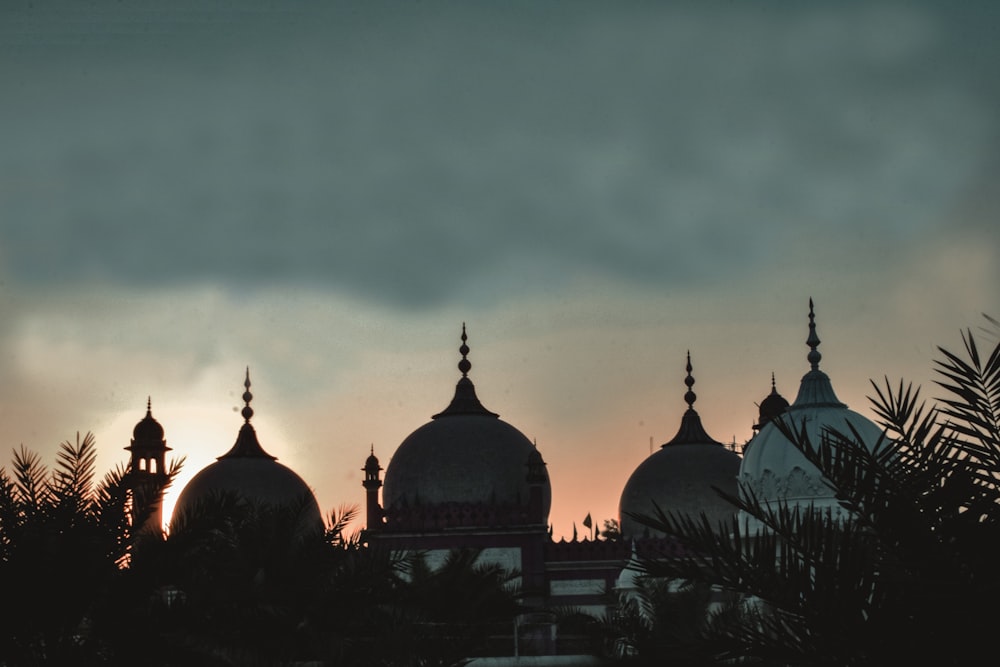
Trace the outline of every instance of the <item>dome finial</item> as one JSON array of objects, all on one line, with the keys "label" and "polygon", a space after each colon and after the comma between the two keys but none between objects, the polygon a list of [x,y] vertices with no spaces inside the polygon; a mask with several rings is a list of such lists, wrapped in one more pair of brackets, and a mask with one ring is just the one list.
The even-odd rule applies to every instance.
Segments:
[{"label": "dome finial", "polygon": [[467,341],[466,325],[463,321],[462,328],[462,332],[461,337],[462,343],[459,349],[462,356],[462,358],[457,366],[462,373],[463,377],[467,377],[468,373],[471,368],[471,362],[468,361],[467,356],[470,350],[466,343]]},{"label": "dome finial", "polygon": [[693,405],[696,400],[696,395],[692,390],[695,381],[692,375],[692,371],[693,369],[690,358],[690,350],[687,353],[687,360],[686,367],[687,375],[684,382],[688,389],[684,396],[684,401],[688,403],[689,409],[693,409]]},{"label": "dome finial", "polygon": [[820,361],[822,357],[817,348],[821,342],[816,332],[815,318],[814,311],[814,305],[811,297],[809,300],[809,333],[806,344],[811,348],[807,358],[811,365],[811,370],[818,370]]},{"label": "dome finial", "polygon": [[147,414],[146,416],[151,418],[152,417],[151,410],[151,396],[147,396]]},{"label": "dome finial", "polygon": [[776,385],[775,374],[772,370],[771,376],[772,374],[772,394],[777,393],[776,390]]},{"label": "dome finial", "polygon": [[250,406],[250,401],[252,400],[253,396],[250,390],[251,384],[249,374],[249,368],[247,365],[245,379],[244,383],[245,391],[242,396],[246,406],[243,408],[241,413],[244,418],[246,423],[250,423],[249,422],[254,413],[253,409]]},{"label": "dome finial", "polygon": [[456,391],[451,403],[444,411],[432,416],[436,419],[439,417],[458,414],[480,414],[497,417],[496,413],[490,412],[483,407],[476,395],[474,386],[468,375],[471,365],[467,357],[469,350],[467,343],[466,325],[463,321],[461,339],[462,343],[459,349],[462,358],[458,364],[458,369],[463,373],[456,386]]}]

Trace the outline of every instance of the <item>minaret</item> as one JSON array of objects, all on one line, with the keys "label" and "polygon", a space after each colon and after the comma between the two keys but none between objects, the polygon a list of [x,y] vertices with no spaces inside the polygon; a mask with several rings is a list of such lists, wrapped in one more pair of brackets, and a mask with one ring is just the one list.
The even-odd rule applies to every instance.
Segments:
[{"label": "minaret", "polygon": [[544,505],[544,495],[545,485],[549,482],[545,463],[536,445],[529,455],[526,465],[527,470],[526,478],[529,488],[528,510],[529,514],[529,522],[544,525],[546,520]]},{"label": "minaret", "polygon": [[363,486],[366,490],[366,514],[368,531],[376,531],[381,528],[383,521],[383,510],[379,502],[379,490],[383,484],[379,474],[383,469],[374,453],[373,444],[371,452],[365,463],[363,470],[365,475]]},{"label": "minaret", "polygon": [[[129,478],[132,495],[132,515],[133,531],[146,530],[158,532],[162,530],[162,493],[168,479],[166,470],[165,455],[170,449],[166,444],[163,427],[151,415],[151,398],[147,398],[147,414],[135,427],[130,445],[124,449],[130,452]],[[143,522],[141,528],[135,526],[139,522]]]}]

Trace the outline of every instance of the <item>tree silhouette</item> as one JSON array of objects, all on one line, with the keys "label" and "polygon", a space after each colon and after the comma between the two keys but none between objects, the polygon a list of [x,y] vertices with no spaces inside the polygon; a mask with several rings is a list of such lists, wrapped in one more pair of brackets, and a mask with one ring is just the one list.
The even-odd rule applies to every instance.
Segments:
[{"label": "tree silhouette", "polygon": [[[0,655],[5,664],[39,664],[92,662],[107,652],[105,639],[94,628],[95,620],[120,569],[125,566],[137,535],[132,532],[131,516],[134,509],[141,519],[148,515],[149,508],[132,506],[134,501],[127,484],[127,468],[116,467],[95,483],[96,446],[93,434],[60,443],[55,468],[49,471],[37,454],[23,447],[14,451],[11,470],[0,469],[0,589],[6,593],[10,615],[0,627]],[[168,485],[179,468],[175,463],[163,483]]]},{"label": "tree silhouette", "polygon": [[[720,647],[715,657],[767,664],[969,664],[992,648],[991,633],[1000,620],[995,598],[1000,589],[1000,484],[1000,341],[984,356],[971,331],[965,331],[961,355],[939,348],[942,358],[936,362],[938,383],[947,393],[938,405],[929,408],[912,385],[874,384],[873,406],[886,433],[873,450],[861,446],[859,433],[828,430],[818,443],[810,442],[803,427],[786,423],[783,434],[822,472],[848,518],[844,519],[782,503],[764,503],[744,486],[739,497],[728,497],[741,511],[757,519],[764,529],[748,535],[737,518],[726,531],[710,524],[705,517],[693,518],[662,511],[642,519],[682,543],[687,557],[643,563],[648,574],[694,581],[745,595],[748,609],[741,622],[714,628],[704,638]],[[990,335],[996,338],[1000,325],[991,318]]]}]

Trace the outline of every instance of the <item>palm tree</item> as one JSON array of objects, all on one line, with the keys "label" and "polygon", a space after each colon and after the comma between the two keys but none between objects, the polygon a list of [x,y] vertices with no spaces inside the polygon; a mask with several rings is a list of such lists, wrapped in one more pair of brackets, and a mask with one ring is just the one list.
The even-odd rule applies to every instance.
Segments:
[{"label": "palm tree", "polygon": [[146,540],[137,546],[115,603],[117,611],[113,621],[130,644],[119,651],[123,658],[141,656],[144,664],[278,664],[312,657],[310,631],[315,613],[328,602],[330,574],[344,539],[343,530],[355,511],[332,512],[327,527],[306,527],[300,516],[315,504],[310,495],[297,503],[274,505],[252,502],[229,492],[207,497],[172,523],[170,533],[161,540]]},{"label": "palm tree", "polygon": [[649,574],[699,582],[744,595],[749,604],[741,622],[705,635],[705,641],[716,642],[718,659],[739,659],[764,664],[967,664],[992,649],[991,632],[1000,621],[996,602],[1000,587],[1000,409],[1000,323],[988,317],[996,344],[984,355],[971,331],[964,332],[962,354],[939,348],[942,358],[936,362],[937,384],[947,392],[938,405],[929,407],[911,385],[874,384],[873,406],[886,433],[872,451],[861,446],[859,433],[829,431],[818,443],[809,441],[804,430],[785,425],[785,434],[823,474],[849,518],[837,521],[826,514],[758,500],[747,487],[728,499],[765,528],[750,536],[735,519],[729,531],[720,531],[704,517],[697,519],[660,511],[644,520],[678,540],[687,550],[687,557],[643,563]]},{"label": "palm tree", "polygon": [[[4,590],[11,613],[0,631],[0,655],[8,664],[33,664],[90,661],[107,652],[106,639],[93,629],[112,583],[126,564],[135,539],[131,522],[133,499],[128,487],[127,469],[119,465],[95,483],[96,444],[93,434],[60,443],[55,469],[49,470],[37,454],[23,447],[14,451],[11,473],[0,467],[0,590]],[[165,484],[174,478],[180,464],[174,464],[168,473]],[[148,508],[136,507],[138,517],[148,515]]]}]

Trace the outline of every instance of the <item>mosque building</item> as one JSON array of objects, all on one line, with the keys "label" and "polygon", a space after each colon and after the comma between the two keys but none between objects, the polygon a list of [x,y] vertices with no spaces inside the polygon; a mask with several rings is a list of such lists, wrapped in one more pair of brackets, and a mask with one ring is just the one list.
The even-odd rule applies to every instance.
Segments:
[{"label": "mosque building", "polygon": [[[470,377],[468,336],[463,324],[458,369],[461,374],[449,404],[402,441],[383,470],[373,446],[363,466],[366,519],[363,541],[399,552],[421,552],[433,568],[453,549],[478,549],[480,558],[519,571],[525,604],[538,609],[573,607],[599,615],[605,611],[609,593],[622,583],[631,556],[668,557],[680,553],[670,539],[647,529],[635,516],[655,514],[655,510],[705,516],[722,530],[733,530],[736,511],[717,491],[733,496],[750,491],[765,502],[782,502],[837,511],[839,506],[817,470],[784,435],[783,429],[803,430],[816,443],[828,429],[857,433],[871,449],[883,435],[880,428],[838,400],[829,377],[819,369],[820,355],[813,305],[810,299],[808,340],[810,370],[803,376],[796,400],[791,405],[777,393],[773,373],[771,393],[761,402],[754,435],[740,454],[708,435],[697,412],[690,352],[687,357],[684,401],[688,405],[675,436],[640,463],[624,485],[619,503],[621,539],[579,539],[554,541],[547,526],[553,493],[543,452],[518,429],[484,406]],[[247,370],[242,425],[232,448],[200,472],[181,491],[174,513],[174,521],[214,494],[235,493],[246,499],[276,505],[298,504],[306,525],[322,526],[321,512],[306,482],[263,450],[253,426],[249,374]],[[148,405],[146,417],[137,424],[129,451],[136,476],[163,475],[166,440]]]}]

